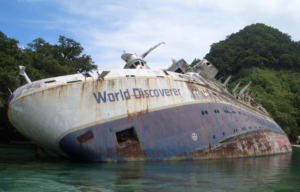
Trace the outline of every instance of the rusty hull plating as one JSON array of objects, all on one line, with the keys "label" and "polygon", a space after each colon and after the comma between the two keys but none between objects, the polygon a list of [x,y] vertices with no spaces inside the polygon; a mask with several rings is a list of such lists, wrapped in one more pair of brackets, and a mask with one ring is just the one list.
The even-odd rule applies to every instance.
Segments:
[{"label": "rusty hull plating", "polygon": [[[12,124],[25,136],[39,145],[68,157],[90,161],[152,161],[230,158],[278,154],[292,152],[291,145],[287,136],[279,126],[261,106],[254,106],[249,102],[244,102],[232,96],[222,84],[211,78],[217,71],[210,65],[211,71],[204,71],[205,77],[196,73],[182,74],[169,71],[139,69],[112,70],[98,79],[90,77],[85,77],[81,74],[45,79],[27,84],[15,90],[9,102],[8,116]],[[202,63],[197,69],[201,71],[203,67]]]}]

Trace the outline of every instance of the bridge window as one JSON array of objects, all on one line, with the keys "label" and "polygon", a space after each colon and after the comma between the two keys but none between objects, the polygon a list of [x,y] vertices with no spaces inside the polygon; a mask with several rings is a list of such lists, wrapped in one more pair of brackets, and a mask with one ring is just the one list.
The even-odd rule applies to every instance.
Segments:
[{"label": "bridge window", "polygon": [[183,75],[183,71],[179,68],[174,71],[177,73],[182,73]]}]

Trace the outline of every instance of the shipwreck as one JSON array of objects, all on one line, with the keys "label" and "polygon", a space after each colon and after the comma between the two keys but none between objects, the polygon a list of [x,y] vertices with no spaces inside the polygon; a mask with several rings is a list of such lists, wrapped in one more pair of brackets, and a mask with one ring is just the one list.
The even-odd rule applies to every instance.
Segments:
[{"label": "shipwreck", "polygon": [[19,75],[24,77],[28,83],[14,90],[8,101],[8,117],[13,126],[22,134],[42,148],[48,149],[67,157],[90,161],[148,161],[209,159],[243,157],[268,155],[292,152],[290,141],[286,134],[261,105],[255,102],[247,92],[251,82],[239,92],[236,92],[240,82],[231,93],[226,86],[231,76],[223,83],[215,79],[218,69],[211,63],[204,59],[191,68],[183,59],[177,61],[173,59],[172,65],[167,70],[151,70],[144,58],[162,42],[140,55],[124,52],[121,57],[126,62],[124,69],[99,72],[98,78],[94,78],[90,73],[82,73],[38,80],[31,82],[25,71],[25,67],[21,66]]}]

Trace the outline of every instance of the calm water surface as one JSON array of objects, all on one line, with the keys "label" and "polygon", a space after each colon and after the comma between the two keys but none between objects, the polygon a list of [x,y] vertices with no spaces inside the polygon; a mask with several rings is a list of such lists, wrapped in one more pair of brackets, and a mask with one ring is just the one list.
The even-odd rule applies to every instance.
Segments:
[{"label": "calm water surface", "polygon": [[233,159],[169,162],[141,162],[119,163],[92,163],[78,162],[66,159],[61,159],[57,157],[50,158],[43,155],[38,161],[33,158],[35,148],[30,146],[14,147],[0,147],[0,192],[23,191],[133,191],[244,191],[300,191],[300,148],[293,147],[293,154],[263,157],[243,158]]}]

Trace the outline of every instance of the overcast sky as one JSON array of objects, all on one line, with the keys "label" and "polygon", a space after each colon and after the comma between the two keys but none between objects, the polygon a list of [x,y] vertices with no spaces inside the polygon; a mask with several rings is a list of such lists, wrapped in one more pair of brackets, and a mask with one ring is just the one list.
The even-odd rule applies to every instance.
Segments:
[{"label": "overcast sky", "polygon": [[166,68],[171,65],[171,58],[179,59],[183,58],[190,64],[196,57],[201,59],[209,52],[211,44],[224,40],[226,36],[237,32],[246,26],[257,23],[263,23],[290,35],[294,41],[300,41],[300,0],[212,0],[206,1],[198,0],[159,0],[128,1],[96,0],[0,0],[0,31],[4,32],[8,37],[19,40],[19,46],[25,46],[33,40],[39,37],[52,44],[58,43],[59,34],[74,39],[84,47],[84,53],[90,55],[100,70],[107,69],[120,69],[124,67],[125,62],[120,58],[123,51],[140,54],[159,42],[166,42],[152,52],[145,58],[150,68],[155,69]]}]

